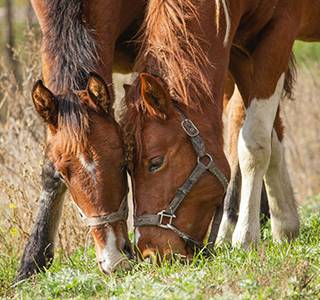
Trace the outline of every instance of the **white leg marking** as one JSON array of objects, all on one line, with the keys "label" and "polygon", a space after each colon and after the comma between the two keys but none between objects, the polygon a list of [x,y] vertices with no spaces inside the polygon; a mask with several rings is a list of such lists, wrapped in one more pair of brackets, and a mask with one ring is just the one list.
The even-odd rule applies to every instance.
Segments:
[{"label": "white leg marking", "polygon": [[254,99],[247,110],[246,117],[243,127],[240,132],[238,146],[239,160],[242,177],[241,197],[238,221],[233,236],[233,245],[248,247],[253,243],[257,243],[260,238],[260,223],[259,218],[261,193],[263,177],[267,170],[269,164],[271,153],[271,135],[274,121],[280,100],[284,82],[284,73],[279,80],[274,94],[268,99]]},{"label": "white leg marking", "polygon": [[284,149],[282,144],[279,140],[275,131],[273,131],[272,140],[272,150],[270,162],[268,170],[265,176],[265,181],[271,216],[271,221],[273,237],[274,240],[279,242],[284,239],[289,238],[289,239],[293,238],[298,234],[299,228],[299,219],[293,191],[286,165],[284,154]]},{"label": "white leg marking", "polygon": [[222,220],[220,225],[217,237],[217,244],[227,243],[231,242],[233,233],[235,228],[235,224],[228,218],[227,214],[223,214]]},{"label": "white leg marking", "polygon": [[98,256],[98,261],[100,262],[100,266],[102,270],[106,273],[110,273],[114,271],[117,266],[123,261],[127,259],[124,254],[121,253],[118,249],[116,243],[116,237],[114,231],[112,227],[109,227],[107,239],[106,243],[105,248],[99,251]]}]

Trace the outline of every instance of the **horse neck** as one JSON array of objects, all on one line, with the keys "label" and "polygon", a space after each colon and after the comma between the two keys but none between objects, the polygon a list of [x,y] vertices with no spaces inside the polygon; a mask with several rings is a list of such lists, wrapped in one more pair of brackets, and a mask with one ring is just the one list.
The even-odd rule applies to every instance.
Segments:
[{"label": "horse neck", "polygon": [[301,17],[300,28],[298,36],[299,39],[307,41],[319,41],[320,39],[320,21],[319,17],[320,13],[320,1],[306,0],[304,1],[300,1],[301,3],[302,8],[300,8],[299,12],[301,13]]}]

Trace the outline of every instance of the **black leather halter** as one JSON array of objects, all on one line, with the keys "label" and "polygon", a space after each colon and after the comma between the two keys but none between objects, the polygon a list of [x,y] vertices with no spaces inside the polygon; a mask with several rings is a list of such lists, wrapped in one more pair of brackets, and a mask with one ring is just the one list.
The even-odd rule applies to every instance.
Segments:
[{"label": "black leather halter", "polygon": [[203,244],[195,240],[188,234],[178,229],[173,223],[173,221],[176,217],[175,213],[196,182],[198,182],[203,174],[208,171],[220,181],[225,191],[227,190],[228,182],[227,178],[217,166],[210,154],[206,152],[205,144],[198,129],[192,121],[186,117],[186,115],[176,106],[182,119],[181,126],[189,138],[197,155],[197,164],[190,175],[181,187],[179,187],[173,199],[167,208],[155,214],[147,214],[134,217],[134,227],[147,226],[156,226],[173,231],[188,244],[190,244],[198,248],[202,248]]}]

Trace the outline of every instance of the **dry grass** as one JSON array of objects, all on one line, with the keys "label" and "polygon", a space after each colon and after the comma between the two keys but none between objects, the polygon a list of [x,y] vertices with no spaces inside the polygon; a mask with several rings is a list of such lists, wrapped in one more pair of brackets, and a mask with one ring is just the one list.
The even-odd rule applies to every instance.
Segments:
[{"label": "dry grass", "polygon": [[295,87],[295,100],[283,102],[283,115],[286,129],[285,133],[286,155],[292,182],[298,201],[302,201],[306,198],[320,193],[320,161],[319,157],[320,153],[320,85],[320,65],[315,64],[312,68],[305,66],[299,66],[298,73],[297,83]]},{"label": "dry grass", "polygon": [[[19,91],[10,71],[0,67],[0,194],[0,252],[13,253],[19,254],[22,249],[36,215],[38,198],[40,187],[40,175],[45,134],[44,126],[33,109],[30,93],[33,83],[40,77],[39,48],[39,38],[29,31],[25,44],[16,51],[22,65],[23,89]],[[304,199],[308,196],[318,194],[320,190],[320,160],[316,160],[320,152],[320,107],[317,102],[320,89],[320,82],[316,83],[316,78],[320,76],[319,68],[306,69],[300,68],[298,82],[296,88],[296,101],[285,101],[284,108],[285,123],[287,128],[287,158],[294,187],[299,199]],[[86,229],[79,220],[71,201],[67,198],[65,202],[64,212],[59,232],[58,247],[62,248],[64,253],[68,254],[79,245],[84,245],[86,236]]]},{"label": "dry grass", "polygon": [[[7,252],[19,253],[23,248],[24,244],[35,218],[38,205],[38,197],[40,189],[40,177],[45,136],[45,128],[42,122],[35,112],[31,99],[30,92],[35,81],[40,78],[39,39],[31,30],[27,35],[27,42],[17,50],[17,56],[21,63],[23,73],[22,87],[20,91],[10,71],[1,66],[0,79],[0,163],[0,254],[4,247],[8,247]],[[63,249],[67,255],[76,245],[83,245],[87,230],[80,221],[71,201],[68,197],[65,202],[64,213],[60,227],[58,242],[58,247]],[[14,241],[14,247],[11,246]]]}]

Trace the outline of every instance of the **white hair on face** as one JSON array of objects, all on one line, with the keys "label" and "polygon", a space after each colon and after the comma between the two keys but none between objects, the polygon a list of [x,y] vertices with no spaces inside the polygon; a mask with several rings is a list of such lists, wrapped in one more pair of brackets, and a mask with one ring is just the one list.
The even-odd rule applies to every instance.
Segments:
[{"label": "white hair on face", "polygon": [[91,175],[95,183],[96,179],[96,163],[94,161],[90,161],[86,160],[85,156],[82,154],[80,154],[78,158],[82,166],[85,170],[87,173]]},{"label": "white hair on face", "polygon": [[127,259],[118,249],[116,243],[116,236],[112,227],[110,226],[108,234],[106,243],[104,249],[101,250],[98,259],[100,263],[100,266],[104,272],[108,274],[109,273],[113,272],[116,267],[122,262],[127,260]]}]

